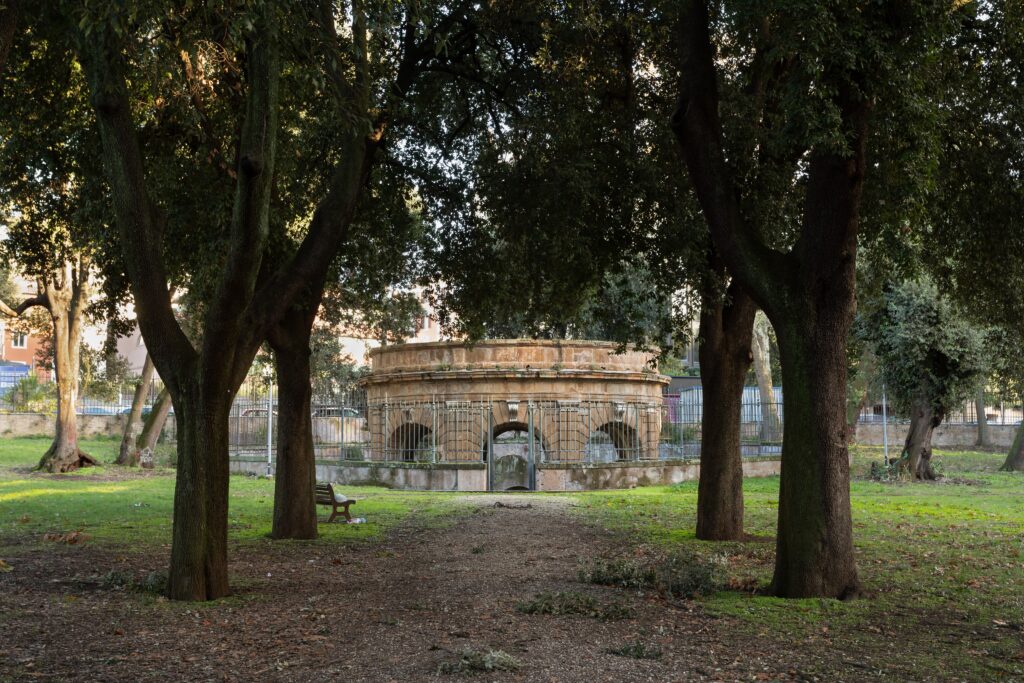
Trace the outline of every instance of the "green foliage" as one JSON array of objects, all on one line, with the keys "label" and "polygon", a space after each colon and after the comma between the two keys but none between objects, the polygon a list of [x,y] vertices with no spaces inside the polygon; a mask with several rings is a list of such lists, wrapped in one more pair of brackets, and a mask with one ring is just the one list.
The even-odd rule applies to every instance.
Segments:
[{"label": "green foliage", "polygon": [[81,395],[109,402],[117,402],[121,397],[134,391],[130,369],[128,361],[116,353],[110,354],[101,349],[95,350],[83,344],[80,351],[80,371]]},{"label": "green foliage", "polygon": [[667,75],[651,67],[652,60],[670,51],[671,28],[657,3],[621,4],[586,1],[578,4],[540,3],[512,18],[499,13],[484,18],[499,36],[492,63],[502,69],[482,74],[492,89],[438,90],[424,107],[437,115],[422,120],[438,149],[416,148],[411,160],[431,182],[422,184],[424,205],[439,221],[426,256],[432,300],[449,329],[473,337],[597,338],[668,346],[671,330],[682,345],[687,327],[673,324],[672,316],[696,310],[679,305],[692,294],[680,286],[694,273],[686,267],[702,261],[706,242],[695,202],[688,196],[668,122],[672,107]]},{"label": "green foliage", "polygon": [[56,392],[54,383],[41,383],[34,371],[19,380],[5,396],[5,402],[10,405],[13,410],[19,412],[52,413],[56,411]]},{"label": "green foliage", "polygon": [[908,413],[915,402],[924,402],[943,415],[968,398],[976,390],[986,368],[986,332],[972,325],[941,295],[933,283],[923,280],[907,282],[892,288],[884,294],[884,303],[869,316],[859,321],[857,332],[870,342],[879,361],[881,373],[896,409]]}]

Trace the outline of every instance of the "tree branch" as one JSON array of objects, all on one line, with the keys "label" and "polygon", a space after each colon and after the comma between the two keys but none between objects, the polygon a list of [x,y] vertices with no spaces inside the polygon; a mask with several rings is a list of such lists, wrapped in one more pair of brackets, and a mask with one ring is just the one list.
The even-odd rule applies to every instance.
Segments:
[{"label": "tree branch", "polygon": [[[204,358],[216,358],[229,348],[233,351],[243,324],[244,314],[252,300],[268,234],[269,213],[276,150],[280,68],[276,27],[268,8],[258,17],[256,34],[247,39],[247,72],[249,87],[246,104],[246,111],[239,143],[238,177],[229,236],[230,249],[204,324],[203,346]],[[247,366],[252,360],[243,351],[244,362]]]},{"label": "tree branch", "polygon": [[27,299],[12,308],[0,299],[0,313],[13,318],[19,317],[27,310],[33,307],[37,306],[49,308],[48,299],[44,293]]},{"label": "tree branch", "polygon": [[[422,49],[416,42],[411,10],[407,8],[406,30],[403,41],[403,54],[389,91],[389,97],[372,122],[369,134],[363,129],[353,129],[345,139],[340,155],[342,160],[334,171],[326,194],[314,212],[308,231],[293,258],[276,272],[261,283],[250,307],[249,316],[254,323],[246,343],[253,348],[263,340],[271,327],[305,294],[309,300],[318,302],[331,264],[347,238],[349,227],[354,217],[362,189],[367,183],[377,150],[383,145],[391,108],[405,95],[417,75]],[[353,44],[356,57],[356,75],[348,90],[362,116],[368,116],[370,111],[370,75],[366,40],[367,30],[361,2],[353,5]],[[236,374],[245,370],[240,367],[235,369]]]},{"label": "tree branch", "polygon": [[112,199],[125,261],[140,327],[161,376],[175,389],[179,373],[188,372],[198,355],[174,317],[162,249],[162,219],[147,193],[143,160],[128,98],[121,45],[108,33],[103,37],[79,37],[80,55],[88,77],[93,104],[101,135],[103,158],[112,192]]},{"label": "tree branch", "polygon": [[723,149],[721,123],[719,119],[717,79],[714,63],[714,49],[711,42],[708,9],[705,0],[690,0],[679,26],[679,42],[681,53],[680,92],[676,110],[672,118],[672,127],[681,145],[691,180],[704,213],[716,248],[732,274],[740,278],[760,306],[767,309],[772,293],[780,285],[779,274],[785,272],[783,255],[768,248],[752,226],[743,219],[733,175],[726,162]]}]

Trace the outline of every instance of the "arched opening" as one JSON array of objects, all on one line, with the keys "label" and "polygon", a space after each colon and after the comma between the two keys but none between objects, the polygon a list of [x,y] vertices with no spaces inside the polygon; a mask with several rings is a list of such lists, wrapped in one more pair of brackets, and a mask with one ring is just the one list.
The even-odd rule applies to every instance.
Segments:
[{"label": "arched opening", "polygon": [[633,427],[621,421],[613,421],[600,426],[590,434],[586,447],[585,460],[592,462],[606,462],[638,459],[641,451],[641,446],[637,430]]},{"label": "arched opening", "polygon": [[[487,462],[489,455],[493,457],[492,470],[492,489],[497,490],[528,490],[532,488],[531,471],[533,463],[542,458],[544,450],[543,439],[538,431],[533,430],[533,443],[531,449],[529,425],[521,422],[515,421],[496,425],[492,431],[490,442],[483,445],[483,460]],[[531,462],[531,451],[533,458]]]},{"label": "arched opening", "polygon": [[403,461],[429,460],[431,455],[431,445],[430,441],[431,429],[423,424],[410,422],[401,425],[393,432],[388,444],[389,453],[397,456]]}]

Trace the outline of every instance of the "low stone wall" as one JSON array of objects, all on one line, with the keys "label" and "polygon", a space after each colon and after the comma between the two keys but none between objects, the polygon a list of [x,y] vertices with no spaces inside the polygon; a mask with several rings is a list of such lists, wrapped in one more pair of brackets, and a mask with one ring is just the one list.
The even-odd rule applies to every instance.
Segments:
[{"label": "low stone wall", "polygon": [[[933,434],[933,446],[940,448],[953,448],[962,449],[975,447],[977,439],[977,425],[940,425]],[[883,424],[858,424],[855,442],[867,445],[883,445]],[[1013,425],[989,425],[989,437],[992,446],[1008,448],[1012,444],[1017,428]],[[910,424],[888,424],[888,442],[891,447],[900,448],[905,440]]]},{"label": "low stone wall", "polygon": [[[353,485],[375,485],[398,489],[444,491],[487,491],[487,472],[484,463],[429,463],[316,460],[316,475],[318,480]],[[696,459],[644,463],[635,462],[588,464],[539,464],[536,471],[537,491],[576,491],[600,489],[621,489],[650,485],[668,485],[695,479],[699,476],[699,463]],[[745,476],[761,477],[779,474],[781,464],[779,458],[746,458],[743,463]],[[231,460],[231,472],[236,473],[265,474],[266,458],[256,456],[234,456]]]},{"label": "low stone wall", "polygon": [[[32,413],[20,413],[16,414],[0,414],[0,438],[9,437],[43,436],[52,437],[55,431],[55,418],[51,415]],[[79,415],[77,419],[79,433],[79,437],[112,436],[119,436],[123,434],[126,416],[120,415]]]},{"label": "low stone wall", "polygon": [[[697,459],[653,462],[621,462],[594,464],[547,464],[537,467],[537,489],[544,491],[574,491],[608,489],[625,489],[639,486],[668,485],[699,479],[700,465]],[[761,477],[779,475],[782,462],[777,458],[753,458],[745,458],[743,462],[744,476]]]},{"label": "low stone wall", "polygon": [[[316,464],[316,480],[352,485],[371,485],[397,489],[441,491],[483,491],[487,489],[487,473],[485,464],[421,463],[324,460],[317,459]],[[231,460],[231,473],[266,474],[266,458],[254,456],[234,456]]]}]

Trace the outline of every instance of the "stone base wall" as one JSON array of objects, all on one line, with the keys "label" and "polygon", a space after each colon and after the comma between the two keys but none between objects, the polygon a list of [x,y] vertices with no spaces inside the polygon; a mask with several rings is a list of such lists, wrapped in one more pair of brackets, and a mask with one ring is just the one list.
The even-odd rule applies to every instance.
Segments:
[{"label": "stone base wall", "polygon": [[[932,444],[937,448],[969,449],[975,446],[977,439],[977,425],[948,425],[942,424],[934,431]],[[855,441],[860,444],[882,446],[883,442],[883,424],[859,424],[857,428]],[[989,437],[992,446],[1009,448],[1012,444],[1017,428],[1013,425],[989,425]],[[889,424],[888,429],[888,441],[890,448],[901,448],[908,432],[909,424]]]},{"label": "stone base wall", "polygon": [[[699,479],[700,469],[699,460],[693,459],[645,463],[641,462],[590,464],[545,465],[537,468],[537,489],[543,491],[576,491],[610,489],[626,489],[641,486],[668,485]],[[776,458],[750,458],[743,461],[744,476],[757,477],[775,476],[781,472],[781,461]]]},{"label": "stone base wall", "polygon": [[[20,413],[16,414],[0,414],[0,438],[9,437],[43,436],[52,437],[55,431],[55,417],[50,415],[31,413]],[[118,415],[79,415],[77,419],[80,437],[113,436],[119,436],[123,434],[126,416]]]},{"label": "stone base wall", "polygon": [[[484,464],[435,464],[423,463],[316,460],[317,480],[353,485],[376,485],[390,488],[414,490],[479,492],[487,490],[487,471]],[[549,492],[631,488],[650,485],[667,485],[698,479],[700,467],[696,459],[645,463],[639,462],[596,464],[551,464],[538,466],[536,473],[537,490]],[[745,476],[759,477],[779,475],[781,464],[778,458],[748,458],[743,463]],[[266,459],[254,456],[236,456],[231,459],[231,472],[236,473],[265,474]]]},{"label": "stone base wall", "polygon": [[[408,490],[450,491],[484,491],[487,487],[487,474],[485,464],[434,464],[422,463],[316,460],[316,476],[318,481],[327,481],[345,485],[369,485]],[[266,459],[252,456],[236,456],[231,459],[230,467],[232,473],[266,474]]]}]

